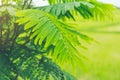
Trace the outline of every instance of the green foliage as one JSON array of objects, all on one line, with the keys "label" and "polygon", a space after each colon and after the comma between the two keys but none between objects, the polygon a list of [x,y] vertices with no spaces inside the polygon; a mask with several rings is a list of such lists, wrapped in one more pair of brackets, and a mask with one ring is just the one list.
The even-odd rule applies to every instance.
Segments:
[{"label": "green foliage", "polygon": [[[25,47],[27,46],[22,45],[21,45],[13,50],[13,52],[10,56],[12,62],[13,62],[17,69],[17,73],[21,78],[22,76],[22,79],[26,80],[30,79],[31,80],[51,80],[49,79],[56,80],[75,80],[75,78],[71,75],[64,71],[57,65],[55,64],[57,63],[53,63],[51,59],[48,59],[47,57],[40,55],[42,54],[39,50],[38,53],[33,49],[34,48],[33,46],[28,44],[26,45],[29,46],[30,46],[30,47]],[[17,55],[14,54],[17,53]],[[33,48],[31,48],[29,48],[32,47],[33,47]],[[19,49],[19,53],[18,51]]]},{"label": "green foliage", "polygon": [[[117,11],[116,7],[111,4],[106,4],[98,2],[92,2],[90,3],[94,5],[93,12],[95,17],[94,18],[98,20],[106,20],[104,19],[110,20],[108,19],[114,20],[115,19],[114,15],[115,16]],[[109,16],[109,17],[108,18],[108,16]]]},{"label": "green foliage", "polygon": [[[42,45],[43,41],[45,41],[44,45],[43,48],[44,46],[44,51],[47,51],[49,56],[51,56],[55,62],[60,63],[68,62],[73,63],[75,63],[77,60],[78,65],[79,63],[80,58],[81,60],[82,55],[80,53],[79,48],[83,47],[82,46],[79,40],[77,39],[80,38],[81,38],[86,41],[92,41],[92,39],[85,35],[84,35],[73,29],[69,26],[58,20],[52,16],[42,11],[36,10],[26,10],[24,11],[18,12],[17,16],[20,17],[17,21],[19,24],[25,24],[24,29],[24,30],[28,30],[32,33],[29,34],[31,40],[34,40],[34,44],[37,45],[37,44]],[[48,48],[52,48],[52,47],[54,48],[52,52],[48,52],[47,50]]]},{"label": "green foliage", "polygon": [[13,16],[15,15],[15,10],[12,6],[8,5],[9,6],[1,6],[0,9],[0,53],[9,52],[9,49],[11,52],[11,48],[10,48],[14,43],[14,41],[12,41],[16,38],[14,37],[19,33],[15,31],[18,29],[16,24],[14,23],[15,19]]},{"label": "green foliage", "polygon": [[71,2],[59,4],[52,5],[48,6],[41,7],[37,7],[34,9],[39,9],[51,14],[54,16],[57,16],[58,18],[62,18],[66,16],[67,18],[71,18],[75,20],[74,16],[77,12],[78,13],[82,16],[84,17],[82,18],[88,18],[93,17],[92,8],[94,8],[94,4],[93,6],[92,4],[88,2],[84,2],[80,1],[82,2]]},{"label": "green foliage", "polygon": [[0,76],[1,74],[0,79],[3,80],[13,80],[15,76],[14,69],[14,68],[11,64],[10,66],[11,62],[10,61],[5,54],[0,53]]},{"label": "green foliage", "polygon": [[[41,7],[36,7],[33,9],[37,9],[42,10],[53,15],[54,16],[58,17],[58,19],[66,17],[68,18],[72,18],[74,21],[75,19],[76,14],[78,17],[79,15],[79,14],[84,18],[86,19],[91,18],[97,19],[98,20],[113,19],[113,17],[116,13],[116,9],[117,10],[114,6],[110,4],[106,4],[94,1],[88,2],[84,1],[80,1],[78,2],[77,0],[73,2],[71,1],[69,1],[66,3],[67,2],[63,3],[50,5]],[[107,17],[108,15],[109,17],[109,18]],[[113,12],[110,12],[111,11]]]},{"label": "green foliage", "polygon": [[47,1],[51,4],[57,4],[62,3],[75,2],[83,1],[86,2],[95,1],[97,0],[49,0]]},{"label": "green foliage", "polygon": [[[89,43],[89,42],[93,41],[93,39],[79,32],[69,25],[64,22],[59,18],[63,18],[65,16],[69,18],[75,19],[74,16],[76,13],[80,13],[84,18],[88,18],[92,17],[97,14],[99,14],[101,16],[106,14],[106,12],[109,14],[106,10],[105,14],[101,11],[110,8],[105,5],[107,7],[105,7],[101,4],[93,2],[85,2],[87,1],[79,2],[74,2],[71,0],[62,0],[62,2],[58,2],[61,0],[56,0],[56,2],[61,4],[56,4],[55,0],[49,0],[50,3],[56,5],[50,5],[50,7],[47,7],[49,6],[38,8],[41,10],[29,9],[32,7],[31,2],[33,0],[9,0],[11,1],[5,0],[7,1],[2,1],[2,5],[0,7],[0,66],[0,80],[18,80],[18,77],[20,77],[24,80],[51,80],[49,79],[56,80],[75,80],[75,79],[72,75],[62,69],[66,69],[61,66],[63,65],[66,66],[67,64],[71,67],[75,66],[79,68],[81,63],[81,59],[84,57],[80,52],[79,48],[84,48],[84,46],[82,46],[81,40],[85,41]],[[16,10],[20,11],[18,10],[20,9],[28,9],[30,10],[24,10],[17,13],[17,16],[15,16]],[[12,2],[16,2],[16,3],[13,7]],[[94,10],[94,9],[98,10],[98,13]],[[17,18],[17,22],[15,22],[16,20]],[[80,0],[75,0],[78,1]],[[65,3],[68,2],[70,3]],[[103,6],[102,8],[100,7]]]}]

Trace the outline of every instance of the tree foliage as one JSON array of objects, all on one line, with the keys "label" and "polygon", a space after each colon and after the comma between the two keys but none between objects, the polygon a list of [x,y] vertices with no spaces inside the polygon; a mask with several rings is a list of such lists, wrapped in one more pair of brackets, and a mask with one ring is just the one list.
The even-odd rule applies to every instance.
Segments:
[{"label": "tree foliage", "polygon": [[[51,80],[49,79],[56,80],[75,80],[75,78],[69,73],[62,66],[67,64],[71,66],[76,66],[79,68],[81,63],[81,59],[84,58],[84,57],[79,49],[84,47],[80,40],[82,40],[86,42],[90,42],[94,40],[93,39],[81,33],[68,24],[64,22],[64,17],[71,18],[75,21],[75,17],[74,16],[79,14],[84,18],[106,18],[106,14],[111,17],[114,15],[113,10],[115,11],[115,9],[112,5],[108,5],[94,1],[80,0],[49,0],[47,1],[51,4],[47,6],[38,7],[34,7],[32,4],[31,6],[32,0],[10,0],[12,1],[5,0],[7,1],[2,1],[2,5],[0,7],[0,66],[0,80],[16,80],[20,77],[24,80]],[[13,5],[13,2],[15,2],[15,5]],[[16,11],[18,11],[16,15],[15,16]]]},{"label": "tree foliage", "polygon": [[[44,43],[43,48],[44,52],[48,52],[48,55],[52,57],[54,60],[55,61],[61,63],[68,61],[71,62],[75,59],[79,61],[81,56],[82,57],[79,53],[80,53],[79,48],[82,46],[79,40],[78,39],[78,38],[82,38],[84,40],[88,41],[92,41],[92,39],[85,35],[84,35],[73,29],[68,25],[67,25],[62,22],[57,20],[57,19],[50,15],[42,11],[36,10],[30,10],[26,11],[27,10],[20,12],[16,15],[19,17],[21,17],[16,21],[20,24],[22,24],[26,23],[24,27],[24,30],[28,30],[30,31],[29,35],[31,40],[33,40],[35,45],[42,45],[44,41]],[[49,54],[48,48],[52,49],[54,50],[50,53]]]},{"label": "tree foliage", "polygon": [[110,19],[114,17],[112,16],[116,13],[114,12],[116,9],[113,5],[109,4],[100,3],[95,1],[91,2],[88,2],[79,0],[79,2],[76,0],[75,1],[73,0],[73,2],[68,0],[69,1],[64,3],[59,2],[61,3],[57,2],[60,4],[54,4],[53,2],[53,5],[51,5],[40,7],[35,7],[35,9],[42,10],[53,15],[54,16],[58,17],[58,19],[66,17],[68,18],[72,18],[74,20],[76,19],[73,17],[77,15],[78,16],[82,15],[81,16],[86,19],[90,18],[101,19],[99,20],[103,19],[103,20],[107,18],[108,18],[109,15]]}]

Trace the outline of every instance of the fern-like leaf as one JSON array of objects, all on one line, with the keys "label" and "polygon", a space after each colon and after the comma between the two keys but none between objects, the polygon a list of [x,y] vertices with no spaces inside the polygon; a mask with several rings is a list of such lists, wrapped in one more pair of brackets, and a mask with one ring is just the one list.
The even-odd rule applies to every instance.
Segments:
[{"label": "fern-like leaf", "polygon": [[93,15],[96,16],[94,18],[98,19],[96,20],[100,20],[109,19],[107,20],[111,19],[113,20],[114,19],[115,19],[116,12],[118,11],[116,7],[114,5],[110,4],[106,4],[99,2],[89,2],[94,5],[93,11]]},{"label": "fern-like leaf", "polygon": [[17,14],[17,16],[20,18],[16,21],[20,24],[24,24],[25,23],[24,29],[26,30],[30,30],[31,32],[30,39],[33,40],[34,40],[34,44],[39,45],[37,44],[41,45],[45,39],[45,41],[46,41],[44,46],[44,50],[47,50],[51,45],[55,46],[54,51],[50,54],[49,52],[49,55],[51,55],[54,61],[58,62],[59,63],[69,62],[72,63],[74,61],[79,63],[81,58],[82,57],[83,57],[80,53],[79,49],[82,47],[82,46],[79,40],[77,39],[80,38],[81,38],[86,41],[91,41],[92,39],[85,35],[84,35],[73,29],[69,26],[60,21],[57,20],[57,19],[50,15],[45,12],[37,10],[24,10],[26,11],[22,11]]},{"label": "fern-like leaf", "polygon": [[74,19],[73,12],[74,11],[75,11],[81,15],[82,17],[87,18],[93,17],[93,14],[91,9],[94,8],[94,5],[88,2],[84,2],[82,1],[80,2],[71,2],[59,4],[52,5],[43,7],[37,7],[34,9],[39,9],[49,13],[53,15],[54,16],[58,16],[56,17],[61,18],[65,16],[69,18],[70,18]]},{"label": "fern-like leaf", "polygon": [[96,19],[106,19],[110,17],[110,19],[113,18],[114,14],[115,16],[115,11],[117,11],[117,10],[114,6],[110,4],[106,4],[99,2],[94,1],[90,2],[83,1],[79,0],[76,0],[76,3],[75,1],[71,2],[73,1],[69,1],[66,3],[63,2],[63,3],[58,2],[58,4],[55,4],[47,6],[39,7],[35,7],[35,9],[43,10],[44,11],[53,15],[54,16],[58,17],[59,18],[67,17],[68,18],[72,18],[74,21],[75,19],[74,17],[79,14],[84,18],[87,19],[85,18],[90,18],[92,17]]}]

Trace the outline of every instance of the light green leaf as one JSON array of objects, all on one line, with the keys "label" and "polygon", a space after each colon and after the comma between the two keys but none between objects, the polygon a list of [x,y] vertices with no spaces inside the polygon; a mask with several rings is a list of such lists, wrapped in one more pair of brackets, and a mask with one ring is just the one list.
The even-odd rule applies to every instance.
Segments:
[{"label": "light green leaf", "polygon": [[[34,10],[30,9],[32,10],[26,10],[24,11],[20,12],[19,11],[17,15],[21,14],[25,14],[24,15],[19,17],[18,22],[19,23],[24,23],[21,19],[25,20],[27,17],[28,19],[31,14],[33,19],[29,20],[29,22],[24,21],[26,22],[26,23],[24,27],[29,30],[32,30],[32,32],[30,36],[30,39],[33,40],[36,45],[42,45],[42,43],[45,39],[46,41],[44,46],[44,50],[48,50],[46,49],[51,45],[55,46],[54,51],[52,54],[50,54],[52,58],[55,62],[63,63],[64,62],[72,63],[72,59],[74,62],[75,58],[79,61],[80,60],[82,60],[80,59],[84,57],[81,55],[79,50],[81,47],[82,46],[79,41],[78,38],[81,38],[86,41],[92,41],[92,39],[87,36],[86,36],[71,28],[72,27],[65,24],[65,23],[58,20],[54,17],[52,15],[48,14],[45,12],[38,10]],[[35,20],[35,19],[39,19],[40,20]]]}]

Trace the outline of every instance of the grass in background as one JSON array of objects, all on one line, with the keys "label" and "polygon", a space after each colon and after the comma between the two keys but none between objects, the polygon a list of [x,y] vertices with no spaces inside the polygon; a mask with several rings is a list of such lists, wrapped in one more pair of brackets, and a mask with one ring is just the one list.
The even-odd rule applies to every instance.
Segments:
[{"label": "grass in background", "polygon": [[85,54],[88,59],[89,60],[85,62],[86,67],[87,69],[85,73],[81,74],[81,75],[79,79],[80,80],[120,80],[120,34],[116,35],[118,34],[101,34],[89,33],[89,35],[91,35],[95,39],[99,41],[99,44],[94,44],[88,47],[88,49],[85,53]]},{"label": "grass in background", "polygon": [[81,75],[78,80],[120,80],[120,23],[119,21],[113,22],[97,22],[89,21],[87,22],[83,22],[85,23],[78,25],[83,27],[80,28],[79,26],[79,30],[84,33],[92,37],[100,43],[93,43],[93,44],[88,46],[88,50],[84,52],[86,57],[89,59],[86,62],[85,60],[85,65],[87,70],[84,72],[79,74]]}]

